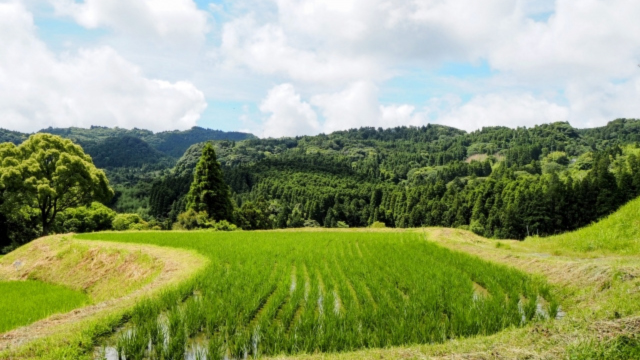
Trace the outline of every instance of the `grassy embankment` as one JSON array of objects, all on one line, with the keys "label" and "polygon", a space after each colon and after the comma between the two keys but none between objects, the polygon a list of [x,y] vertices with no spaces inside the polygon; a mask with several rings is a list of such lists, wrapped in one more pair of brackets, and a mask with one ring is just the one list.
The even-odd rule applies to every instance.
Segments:
[{"label": "grassy embankment", "polygon": [[[0,358],[17,359],[43,358],[56,359],[77,359],[91,354],[98,338],[110,333],[127,319],[134,304],[142,299],[177,287],[205,267],[207,260],[193,252],[147,246],[75,240],[68,236],[53,236],[37,240],[16,250],[0,259],[0,281],[13,289],[3,293],[4,311],[20,318],[29,317],[31,321],[38,319],[30,316],[30,307],[45,309],[57,306],[54,310],[38,313],[46,319],[0,334]],[[20,302],[21,294],[30,289],[39,292],[41,296],[35,297],[28,296]],[[23,320],[21,324],[13,323],[10,328],[26,324]],[[79,294],[85,302],[75,301]],[[61,292],[67,292],[70,296],[60,297]],[[74,308],[78,308],[70,312],[61,313]],[[0,323],[7,322],[4,318]]]}]

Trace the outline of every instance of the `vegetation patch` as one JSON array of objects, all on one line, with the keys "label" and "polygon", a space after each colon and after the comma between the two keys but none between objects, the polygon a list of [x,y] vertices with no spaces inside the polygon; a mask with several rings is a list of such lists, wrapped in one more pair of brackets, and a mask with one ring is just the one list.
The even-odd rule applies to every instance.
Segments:
[{"label": "vegetation patch", "polygon": [[90,304],[69,312],[57,314],[0,335],[0,358],[21,359],[70,359],[91,358],[94,344],[102,337],[111,333],[131,316],[131,311],[135,304],[146,298],[156,296],[168,291],[179,296],[188,296],[183,291],[191,291],[193,278],[209,261],[192,251],[162,248],[150,245],[123,244],[75,240],[68,236],[53,236],[37,240],[7,255],[0,260],[0,280],[17,279],[28,279],[36,276],[86,292],[83,296],[89,299]]},{"label": "vegetation patch", "polygon": [[66,312],[89,303],[89,297],[81,292],[75,291],[62,286],[49,284],[37,281],[0,281],[0,315],[0,333],[28,324],[56,313]]},{"label": "vegetation patch", "polygon": [[527,239],[527,243],[544,250],[558,254],[580,253],[598,256],[605,254],[632,255],[640,253],[640,210],[640,197],[628,203],[618,211],[599,222],[576,231],[546,238],[538,238],[534,237]]},{"label": "vegetation patch", "polygon": [[135,251],[114,247],[97,246],[70,240],[70,236],[53,236],[37,240],[16,250],[0,260],[0,280],[37,280],[43,282],[62,285],[86,294],[95,302],[120,297],[152,281],[162,269],[163,263],[144,251]]}]

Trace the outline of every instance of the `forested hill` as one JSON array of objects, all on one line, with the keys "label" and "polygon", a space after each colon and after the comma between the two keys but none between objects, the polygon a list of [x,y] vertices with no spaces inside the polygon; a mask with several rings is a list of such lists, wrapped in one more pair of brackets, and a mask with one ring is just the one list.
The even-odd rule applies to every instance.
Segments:
[{"label": "forested hill", "polygon": [[[113,128],[94,126],[90,128],[49,128],[38,131],[53,134],[70,139],[79,144],[94,158],[96,165],[103,168],[126,167],[139,167],[145,165],[155,168],[166,167],[167,162],[181,157],[191,145],[212,140],[232,140],[236,141],[255,138],[252,134],[237,132],[226,132],[197,127],[184,131],[171,131],[154,133],[148,130]],[[18,144],[25,140],[29,135],[17,132],[0,129],[0,142],[12,142]]]},{"label": "forested hill", "polygon": [[[215,148],[238,207],[237,217],[244,228],[292,227],[317,225],[330,227],[343,226],[367,226],[377,221],[395,227],[436,226],[465,227],[488,237],[521,238],[533,234],[554,234],[588,224],[609,213],[640,193],[640,121],[618,119],[601,128],[577,129],[566,123],[556,123],[527,128],[492,127],[469,133],[444,126],[432,125],[416,128],[373,129],[363,128],[323,135],[278,139],[252,139],[238,142],[220,141],[215,143]],[[158,219],[173,219],[181,211],[193,168],[199,156],[202,144],[190,148],[178,162],[173,173],[157,180],[144,196],[149,196],[149,214]]]},{"label": "forested hill", "polygon": [[[471,133],[440,125],[384,129],[364,128],[319,135],[276,139],[259,139],[250,134],[226,133],[198,128],[180,132],[153,133],[145,130],[110,129],[97,127],[89,129],[47,129],[43,131],[74,139],[92,156],[97,166],[107,169],[107,175],[116,192],[112,207],[120,212],[135,212],[168,228],[185,209],[184,199],[193,178],[193,171],[205,141],[212,140],[236,205],[235,222],[244,229],[258,229],[307,226],[360,227],[377,223],[393,227],[441,226],[467,228],[486,237],[511,238],[560,233],[586,225],[610,213],[631,199],[640,196],[640,120],[618,119],[601,128],[577,129],[566,123],[555,123],[526,128],[488,127]],[[0,130],[0,141],[20,142],[28,135]]]}]

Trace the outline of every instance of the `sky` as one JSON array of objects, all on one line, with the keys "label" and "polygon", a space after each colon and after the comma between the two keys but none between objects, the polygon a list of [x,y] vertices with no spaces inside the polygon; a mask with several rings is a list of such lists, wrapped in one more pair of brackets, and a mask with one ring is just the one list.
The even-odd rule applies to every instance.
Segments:
[{"label": "sky", "polygon": [[246,131],[261,137],[311,135],[364,126],[380,127],[419,126],[434,122],[470,131],[487,126],[519,127],[563,120],[579,128],[601,126],[617,118],[640,118],[640,0],[287,0],[0,0],[0,127],[29,133],[46,127],[101,126],[148,129],[155,131],[182,130],[197,126],[228,131]]}]

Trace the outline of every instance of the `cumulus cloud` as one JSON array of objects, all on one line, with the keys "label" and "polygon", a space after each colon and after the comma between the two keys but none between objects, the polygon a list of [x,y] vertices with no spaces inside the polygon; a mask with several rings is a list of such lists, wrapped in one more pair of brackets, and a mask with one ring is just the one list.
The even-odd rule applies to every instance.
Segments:
[{"label": "cumulus cloud", "polygon": [[[396,67],[411,64],[434,67],[444,60],[473,61],[486,56],[486,49],[502,39],[500,34],[511,34],[528,11],[523,5],[528,1],[502,0],[471,1],[465,0],[355,0],[325,1],[303,0],[273,0],[273,9],[260,8],[260,12],[251,12],[233,19],[223,27],[221,53],[227,60],[260,72],[286,74],[293,80],[322,82],[326,79],[348,83],[359,79],[378,80],[393,76]],[[257,5],[260,1],[247,0],[239,2],[247,9]]]},{"label": "cumulus cloud", "polygon": [[[629,0],[325,0],[237,0],[209,6],[210,15],[198,9],[193,0],[47,0],[55,5],[57,14],[70,17],[86,28],[105,28],[113,30],[100,39],[112,48],[81,49],[61,58],[43,51],[56,71],[37,79],[73,78],[75,74],[58,75],[72,63],[120,63],[125,79],[142,78],[135,83],[148,94],[161,94],[170,90],[182,94],[175,99],[195,99],[197,91],[186,83],[169,84],[146,79],[141,71],[122,58],[132,59],[155,77],[177,79],[190,78],[216,102],[230,100],[258,104],[266,120],[254,131],[265,136],[296,135],[364,126],[422,125],[430,121],[452,124],[468,129],[489,125],[520,126],[567,119],[575,126],[596,126],[618,117],[640,117],[639,100],[640,24],[635,17],[640,11],[640,2]],[[478,77],[457,74],[450,77],[441,74],[437,69],[481,63],[490,69]],[[410,96],[412,103],[388,104],[383,97],[389,85]],[[154,41],[164,44],[206,44],[183,51],[175,51],[146,45]],[[407,77],[414,73],[424,75],[424,83]],[[46,87],[50,80],[32,80],[39,87]],[[470,94],[471,100],[464,102],[459,99]],[[65,86],[58,86],[69,94],[74,93]],[[82,83],[84,78],[77,76],[74,81]],[[61,108],[53,102],[47,108]]]},{"label": "cumulus cloud", "polygon": [[[351,84],[342,91],[317,95],[311,98],[310,102],[304,101],[292,84],[287,83],[276,86],[270,90],[260,106],[262,112],[270,115],[261,125],[252,125],[263,137],[275,137],[317,134],[362,127],[392,127],[406,125],[420,126],[426,123],[424,114],[416,112],[414,106],[405,104],[383,106],[378,102],[378,88],[371,82],[360,81]],[[319,119],[318,112],[322,114],[323,120]],[[244,121],[248,122],[245,115]]]},{"label": "cumulus cloud", "polygon": [[[439,121],[452,121],[467,129],[486,125],[527,126],[549,121],[568,120],[576,126],[602,125],[607,121],[620,116],[638,117],[636,79],[640,57],[640,23],[634,18],[640,11],[640,2],[625,0],[490,0],[481,2],[465,0],[351,0],[329,1],[297,0],[273,0],[270,7],[261,7],[259,12],[246,11],[233,19],[222,28],[222,43],[218,55],[229,64],[245,67],[254,72],[284,78],[311,93],[311,103],[326,120],[323,125],[323,131],[359,126],[412,125],[425,123],[429,119]],[[447,62],[472,63],[485,60],[493,72],[489,79],[460,79],[454,86],[461,92],[472,92],[475,96],[465,104],[450,105],[447,111],[432,112],[433,101],[427,98],[421,103],[380,106],[377,87],[385,86],[385,80],[397,76],[399,70],[419,68],[428,72]],[[437,97],[456,96],[455,89],[448,89]],[[243,0],[244,9],[261,2]],[[419,108],[428,103],[426,111]],[[344,89],[335,93],[336,86]]]},{"label": "cumulus cloud", "polygon": [[544,81],[545,84],[588,79],[600,81],[616,77],[627,77],[637,73],[636,64],[640,56],[640,26],[636,14],[640,13],[640,2],[624,0],[599,1],[595,0],[585,1],[557,0],[555,11],[548,21],[542,22],[524,19],[511,35],[485,51],[493,67],[500,70],[512,72],[524,80],[532,78]]},{"label": "cumulus cloud", "polygon": [[324,130],[328,132],[364,126],[376,126],[380,124],[381,116],[380,107],[378,103],[377,94],[378,90],[372,83],[366,82],[357,82],[350,85],[343,91],[336,93],[318,95],[312,98],[312,103],[320,108],[325,119],[324,126]]},{"label": "cumulus cloud", "polygon": [[105,27],[127,36],[149,39],[159,39],[177,44],[202,42],[208,29],[207,20],[207,13],[198,9],[195,3],[191,0],[87,0],[80,2],[73,0],[51,0],[58,14],[71,17],[84,27],[91,29]]},{"label": "cumulus cloud", "polygon": [[317,133],[320,127],[317,118],[316,112],[311,108],[310,104],[301,100],[301,96],[297,93],[291,84],[281,84],[271,89],[261,104],[260,109],[262,112],[271,114],[262,126],[261,133],[262,137],[275,137],[305,135]]},{"label": "cumulus cloud", "polygon": [[289,36],[281,27],[273,24],[257,24],[253,15],[249,15],[231,21],[224,25],[220,49],[214,54],[224,59],[224,64],[232,66],[237,65],[244,66],[255,72],[270,75],[285,75],[293,80],[329,84],[333,84],[347,81],[361,77],[371,77],[383,70],[374,61],[363,56],[342,54],[333,51],[311,50],[306,50],[291,44]]},{"label": "cumulus cloud", "polygon": [[119,56],[117,52],[108,47],[99,47],[56,56],[37,38],[32,16],[20,3],[14,2],[0,4],[0,102],[0,127],[24,131],[32,131],[51,126],[63,127],[70,126],[87,127],[91,125],[116,126],[127,128],[137,127],[155,130],[185,129],[195,125],[206,104],[203,93],[188,82],[170,82],[145,78],[139,68]]},{"label": "cumulus cloud", "polygon": [[590,85],[579,83],[570,84],[567,88],[565,94],[570,105],[571,115],[570,120],[572,124],[583,127],[588,127],[601,126],[614,119],[619,118],[640,118],[640,75],[619,83],[615,83],[609,82],[604,84]]},{"label": "cumulus cloud", "polygon": [[[489,126],[506,126],[514,128],[520,126],[569,120],[570,110],[565,107],[544,99],[537,98],[530,94],[488,94],[475,97],[466,103],[462,103],[454,98],[445,100],[443,105],[425,110],[436,118],[435,122],[465,130],[470,131]],[[438,103],[438,99],[434,99],[431,104]]]}]

